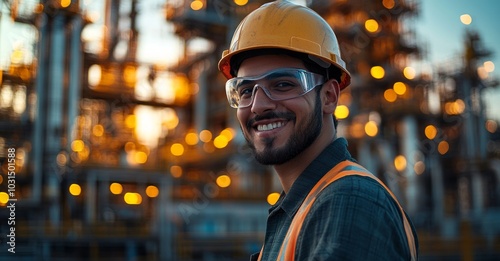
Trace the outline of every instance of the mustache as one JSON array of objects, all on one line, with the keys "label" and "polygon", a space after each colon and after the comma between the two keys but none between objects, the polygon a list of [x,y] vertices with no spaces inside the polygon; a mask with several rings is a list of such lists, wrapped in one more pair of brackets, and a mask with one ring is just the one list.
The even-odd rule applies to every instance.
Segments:
[{"label": "mustache", "polygon": [[247,129],[251,129],[255,122],[262,120],[279,119],[283,119],[291,121],[294,121],[296,117],[294,113],[288,112],[272,112],[273,111],[260,115],[258,115],[248,120],[246,124]]}]

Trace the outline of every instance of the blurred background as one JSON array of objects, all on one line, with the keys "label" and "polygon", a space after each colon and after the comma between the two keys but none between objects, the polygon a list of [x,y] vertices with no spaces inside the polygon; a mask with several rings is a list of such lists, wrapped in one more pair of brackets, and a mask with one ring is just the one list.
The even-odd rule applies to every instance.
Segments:
[{"label": "blurred background", "polygon": [[[234,110],[228,106],[223,88],[225,80],[217,70],[217,62],[241,19],[267,0],[0,0],[0,235],[0,260],[244,260],[261,248],[268,208],[277,200],[281,187],[272,169],[255,162],[240,133]],[[420,260],[500,260],[500,95],[497,70],[500,35],[497,28],[500,1],[360,0],[308,0],[295,2],[311,7],[330,23],[337,35],[343,57],[353,75],[352,86],[342,93],[335,115],[340,120],[339,135],[348,138],[350,150],[358,161],[387,183],[413,220],[420,238]]]}]

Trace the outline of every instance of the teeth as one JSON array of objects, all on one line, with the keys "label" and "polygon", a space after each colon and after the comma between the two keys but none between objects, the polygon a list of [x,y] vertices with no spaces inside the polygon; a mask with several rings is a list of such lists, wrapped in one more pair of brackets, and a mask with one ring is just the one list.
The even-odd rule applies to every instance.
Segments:
[{"label": "teeth", "polygon": [[266,131],[281,127],[281,126],[285,125],[281,122],[274,122],[276,123],[271,123],[264,125],[258,125],[257,128],[259,131]]}]

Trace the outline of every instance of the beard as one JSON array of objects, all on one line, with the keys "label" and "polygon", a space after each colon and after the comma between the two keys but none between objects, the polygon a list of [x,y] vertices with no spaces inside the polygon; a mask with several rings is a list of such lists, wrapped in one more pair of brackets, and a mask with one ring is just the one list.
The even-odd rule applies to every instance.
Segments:
[{"label": "beard", "polygon": [[[264,139],[265,147],[263,151],[257,151],[254,144],[247,135],[244,135],[248,145],[253,151],[255,159],[260,163],[266,165],[280,165],[292,159],[309,147],[316,139],[318,137],[322,127],[322,110],[319,95],[317,95],[315,105],[314,111],[307,117],[308,121],[300,126],[298,131],[294,132],[286,144],[281,148],[273,148],[276,137]],[[261,116],[258,116],[247,123],[246,127],[249,133],[252,130],[251,123],[257,120],[277,118],[283,118],[293,122],[296,124],[296,118],[294,113],[278,113],[272,112]]]}]

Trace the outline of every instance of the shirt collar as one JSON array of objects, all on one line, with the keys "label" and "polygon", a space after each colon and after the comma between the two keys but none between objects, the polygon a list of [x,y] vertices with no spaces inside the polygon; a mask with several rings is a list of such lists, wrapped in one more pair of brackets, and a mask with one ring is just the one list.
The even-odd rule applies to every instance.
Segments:
[{"label": "shirt collar", "polygon": [[293,217],[307,195],[317,182],[332,168],[339,163],[345,160],[353,160],[347,149],[347,140],[343,138],[337,138],[321,152],[319,156],[310,163],[293,184],[288,194],[282,192],[279,200],[275,207],[271,208],[270,211],[274,210],[276,207],[280,206],[287,214],[291,219]]}]

